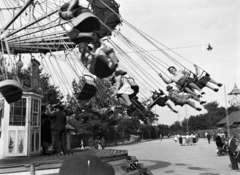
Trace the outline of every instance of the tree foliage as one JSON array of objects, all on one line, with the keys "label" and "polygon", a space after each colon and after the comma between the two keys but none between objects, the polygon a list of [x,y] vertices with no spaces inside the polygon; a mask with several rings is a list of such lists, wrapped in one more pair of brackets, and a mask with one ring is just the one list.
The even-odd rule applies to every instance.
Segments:
[{"label": "tree foliage", "polygon": [[[219,103],[218,103],[215,101],[208,103],[203,107],[206,109],[207,113],[194,116],[193,115],[188,118],[189,119],[185,118],[181,121],[181,125],[179,128],[178,125],[179,122],[176,122],[170,126],[171,131],[176,132],[177,129],[181,130],[183,132],[187,132],[187,124],[188,126],[188,131],[193,131],[211,129],[216,128],[216,124],[221,120],[226,117],[226,109],[223,107],[219,107]],[[232,106],[228,108],[228,112],[229,114],[235,111],[237,111],[240,109],[237,107]]]}]

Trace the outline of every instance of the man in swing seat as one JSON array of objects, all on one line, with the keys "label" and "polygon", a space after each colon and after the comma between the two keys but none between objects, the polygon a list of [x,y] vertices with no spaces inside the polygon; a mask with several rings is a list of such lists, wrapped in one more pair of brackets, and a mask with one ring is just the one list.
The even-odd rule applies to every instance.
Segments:
[{"label": "man in swing seat", "polygon": [[182,106],[186,104],[187,104],[198,111],[201,111],[202,109],[195,106],[195,103],[187,99],[192,98],[193,98],[193,96],[189,94],[187,95],[180,95],[179,92],[181,91],[174,89],[173,88],[173,87],[168,85],[166,89],[169,93],[169,95],[168,96],[171,101],[174,102],[175,105],[179,105]]},{"label": "man in swing seat", "polygon": [[212,83],[218,86],[219,87],[223,86],[222,85],[222,84],[217,82],[211,78],[210,79],[210,75],[208,73],[204,74],[206,75],[199,78],[198,75],[199,77],[199,67],[196,65],[194,65],[196,73],[195,74],[194,81],[199,88],[201,89],[205,87],[207,87],[215,92],[218,92],[219,89],[215,88],[210,85],[210,83]]},{"label": "man in swing seat", "polygon": [[156,105],[157,103],[157,105],[162,107],[169,106],[167,107],[175,113],[178,113],[178,111],[174,109],[173,108],[167,101],[169,100],[168,96],[164,94],[164,92],[160,89],[159,88],[160,93],[159,93],[156,91],[152,91],[153,95],[152,94],[153,103],[149,105],[148,109],[150,109]]},{"label": "man in swing seat", "polygon": [[161,73],[158,74],[166,84],[169,84],[175,82],[181,88],[188,93],[195,95],[197,94],[191,89],[195,89],[198,90],[201,94],[200,96],[204,94],[206,94],[194,83],[193,78],[189,77],[189,73],[184,70],[177,70],[174,66],[170,66],[168,69],[168,70],[173,76],[170,77],[170,79],[163,77]]},{"label": "man in swing seat", "polygon": [[118,63],[119,61],[113,49],[107,45],[103,45],[100,41],[100,39],[98,35],[98,32],[93,32],[93,37],[91,42],[92,42],[93,47],[84,43],[79,44],[79,51],[81,54],[81,60],[86,67],[88,68],[91,73],[95,75],[99,78],[105,78],[113,74],[114,72],[117,76],[119,75],[123,75],[127,73],[118,67]]}]

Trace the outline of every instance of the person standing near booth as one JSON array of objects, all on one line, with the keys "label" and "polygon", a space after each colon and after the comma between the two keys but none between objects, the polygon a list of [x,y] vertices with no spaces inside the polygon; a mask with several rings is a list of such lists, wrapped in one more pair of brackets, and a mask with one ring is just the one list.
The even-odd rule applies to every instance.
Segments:
[{"label": "person standing near booth", "polygon": [[66,131],[65,127],[66,123],[66,115],[65,115],[63,106],[59,105],[56,105],[52,107],[57,111],[52,111],[49,104],[48,106],[47,106],[47,112],[48,110],[49,117],[51,117],[55,118],[54,122],[55,126],[54,125],[55,135],[55,139],[53,149],[53,154],[59,153],[58,152],[59,147],[61,151],[61,154],[65,154],[66,152]]},{"label": "person standing near booth", "polygon": [[41,109],[41,113],[42,111],[41,116],[41,144],[43,152],[43,155],[49,155],[48,150],[48,145],[49,147],[52,143],[51,126],[51,122],[48,118],[48,115],[46,113],[46,106],[42,106]]}]

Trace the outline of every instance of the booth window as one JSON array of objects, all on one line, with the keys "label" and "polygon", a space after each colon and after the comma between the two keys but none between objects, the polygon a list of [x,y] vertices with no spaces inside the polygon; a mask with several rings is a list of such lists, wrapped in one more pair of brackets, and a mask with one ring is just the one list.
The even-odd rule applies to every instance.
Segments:
[{"label": "booth window", "polygon": [[40,100],[32,98],[31,101],[31,112],[32,112],[31,116],[32,120],[31,119],[32,123],[32,126],[40,126],[40,121],[38,116],[40,115]]},{"label": "booth window", "polygon": [[16,102],[10,104],[10,112],[9,125],[16,126],[25,126],[26,118],[26,98],[22,98],[22,99]]}]

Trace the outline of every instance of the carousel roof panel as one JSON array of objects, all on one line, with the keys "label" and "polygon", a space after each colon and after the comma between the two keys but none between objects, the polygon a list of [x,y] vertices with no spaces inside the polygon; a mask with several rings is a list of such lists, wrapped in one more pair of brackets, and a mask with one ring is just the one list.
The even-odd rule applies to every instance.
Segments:
[{"label": "carousel roof panel", "polygon": [[233,89],[228,95],[239,95],[240,94],[240,90],[236,85],[236,83]]}]

